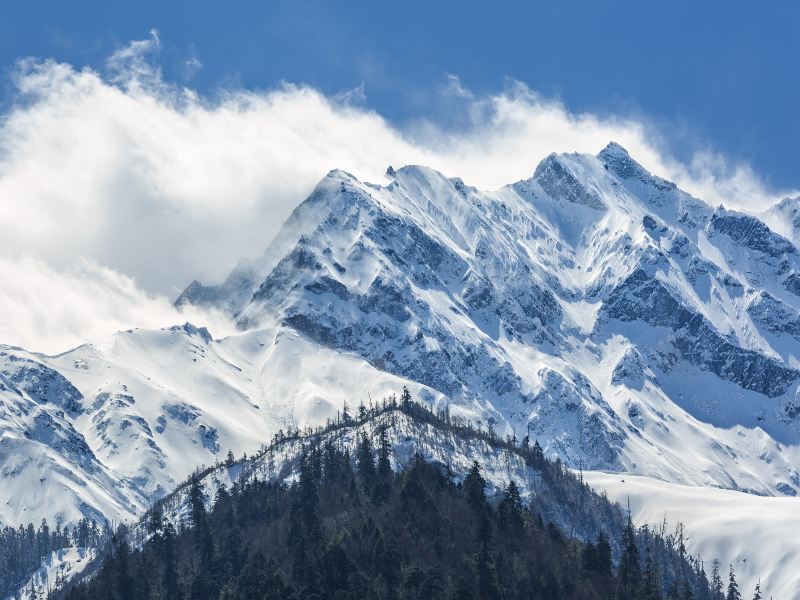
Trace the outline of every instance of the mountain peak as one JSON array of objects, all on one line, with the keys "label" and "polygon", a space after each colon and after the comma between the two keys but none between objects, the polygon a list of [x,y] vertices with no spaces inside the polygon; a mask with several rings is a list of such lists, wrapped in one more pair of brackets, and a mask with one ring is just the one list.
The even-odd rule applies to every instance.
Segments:
[{"label": "mountain peak", "polygon": [[325,178],[328,179],[339,179],[356,180],[356,177],[350,173],[342,169],[335,168],[328,172]]},{"label": "mountain peak", "polygon": [[628,151],[616,142],[612,141],[596,156],[601,161],[606,169],[612,171],[618,176],[624,179],[643,179],[652,178],[651,174],[632,158]]},{"label": "mountain peak", "polygon": [[597,155],[598,158],[602,160],[605,157],[621,156],[630,158],[629,152],[621,145],[614,141],[610,141],[603,150],[600,151]]},{"label": "mountain peak", "polygon": [[626,149],[612,140],[602,151],[597,154],[597,159],[601,161],[605,169],[611,171],[623,180],[636,180],[665,192],[677,189],[675,184],[652,174],[632,157]]},{"label": "mountain peak", "polygon": [[169,331],[176,332],[183,332],[189,336],[198,336],[207,344],[213,341],[213,337],[210,333],[207,328],[203,326],[199,327],[188,321],[182,325],[176,325],[169,327]]},{"label": "mountain peak", "polygon": [[533,178],[551,198],[565,200],[573,204],[585,206],[597,210],[603,210],[607,208],[605,201],[598,195],[596,191],[577,175],[575,171],[581,172],[580,161],[580,155],[564,155],[552,153],[539,163],[534,173]]},{"label": "mountain peak", "polygon": [[786,197],[776,203],[771,207],[774,209],[782,212],[791,211],[796,211],[800,210],[800,195],[793,197]]}]

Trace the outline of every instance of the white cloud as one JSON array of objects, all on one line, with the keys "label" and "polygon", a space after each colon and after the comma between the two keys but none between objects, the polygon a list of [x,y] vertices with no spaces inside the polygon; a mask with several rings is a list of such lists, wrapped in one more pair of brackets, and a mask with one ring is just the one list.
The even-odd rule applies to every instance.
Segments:
[{"label": "white cloud", "polygon": [[239,257],[259,254],[294,207],[330,168],[341,167],[366,180],[381,181],[387,165],[426,164],[486,189],[530,176],[537,163],[550,152],[575,151],[597,153],[611,138],[624,145],[642,164],[714,203],[768,202],[773,198],[747,167],[730,167],[720,156],[706,153],[685,167],[666,155],[654,129],[636,120],[571,113],[561,104],[541,97],[517,82],[495,96],[476,97],[451,75],[442,94],[465,114],[464,125],[454,132],[422,120],[402,132],[362,105],[363,87],[332,99],[311,88],[286,84],[270,91],[224,90],[213,100],[164,81],[153,61],[161,45],[155,30],[149,39],[132,43],[110,57],[106,74],[48,61],[22,63],[16,79],[20,100],[0,121],[0,251],[2,270],[0,341],[50,351],[124,327],[152,325],[176,317],[168,303],[192,278],[213,282],[224,277]]},{"label": "white cloud", "polygon": [[137,327],[154,328],[167,326],[188,321],[205,324],[214,336],[222,337],[235,331],[234,323],[221,314],[189,307],[178,312],[166,297],[148,294],[142,291],[131,278],[86,259],[78,260],[76,264],[63,270],[55,270],[39,260],[28,257],[12,260],[0,257],[0,338],[4,342],[30,349],[52,352],[62,351],[88,341],[100,341],[111,332]]}]

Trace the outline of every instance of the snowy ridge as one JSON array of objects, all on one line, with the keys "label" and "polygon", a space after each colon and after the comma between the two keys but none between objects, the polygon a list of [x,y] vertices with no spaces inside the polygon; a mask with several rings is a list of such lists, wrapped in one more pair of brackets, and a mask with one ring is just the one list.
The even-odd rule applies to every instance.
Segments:
[{"label": "snowy ridge", "polygon": [[658,527],[666,517],[669,523],[683,522],[689,537],[687,546],[693,554],[706,559],[706,565],[716,556],[724,566],[733,565],[743,598],[749,598],[759,580],[764,597],[779,600],[797,600],[800,596],[800,572],[796,567],[800,560],[800,545],[795,534],[800,526],[797,499],[792,497],[763,497],[730,490],[705,488],[672,484],[646,477],[593,472],[587,472],[584,479],[598,492],[606,492],[611,500],[617,502],[629,502],[634,522]]}]

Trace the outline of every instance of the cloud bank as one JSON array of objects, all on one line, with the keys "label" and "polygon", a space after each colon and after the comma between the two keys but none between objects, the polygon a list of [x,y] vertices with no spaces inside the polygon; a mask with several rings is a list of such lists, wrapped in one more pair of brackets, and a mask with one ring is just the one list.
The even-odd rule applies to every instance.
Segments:
[{"label": "cloud bank", "polygon": [[0,258],[0,312],[5,343],[53,353],[73,347],[88,340],[97,341],[114,332],[134,327],[155,328],[182,322],[186,320],[204,324],[218,337],[235,332],[234,326],[223,314],[186,307],[179,315],[166,296],[149,294],[140,289],[133,279],[85,258],[78,259],[75,264],[61,270],[55,270],[39,260],[26,257],[18,260]]},{"label": "cloud bank", "polygon": [[[221,90],[213,99],[164,81],[157,66],[160,42],[155,31],[148,40],[135,41],[112,55],[102,72],[49,61],[21,61],[15,76],[16,100],[0,122],[0,326],[0,342],[52,353],[132,326],[165,326],[188,318],[171,307],[171,299],[194,278],[213,283],[223,278],[239,258],[259,255],[291,211],[329,170],[338,166],[363,179],[382,182],[387,165],[425,164],[488,190],[530,176],[538,162],[551,152],[597,152],[612,138],[627,148],[643,165],[710,202],[755,209],[779,199],[744,165],[731,165],[719,155],[706,151],[687,166],[672,159],[654,127],[635,119],[572,113],[559,102],[542,98],[522,84],[512,82],[502,93],[477,98],[450,75],[442,96],[462,117],[457,128],[421,121],[400,129],[364,106],[362,88],[331,98],[308,86],[285,84],[267,91]],[[193,314],[192,319],[209,325],[216,336],[229,329],[217,315]]]}]

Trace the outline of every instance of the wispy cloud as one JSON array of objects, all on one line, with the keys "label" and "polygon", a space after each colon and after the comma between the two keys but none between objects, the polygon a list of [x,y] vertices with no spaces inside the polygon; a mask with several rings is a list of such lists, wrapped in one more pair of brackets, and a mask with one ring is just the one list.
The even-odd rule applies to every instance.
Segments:
[{"label": "wispy cloud", "polygon": [[151,59],[161,50],[161,41],[157,29],[151,29],[149,38],[142,40],[136,40],[120,48],[111,54],[107,61],[107,75],[110,82],[125,86],[138,85],[145,83],[158,84],[161,79],[161,72],[156,63]]},{"label": "wispy cloud", "polygon": [[176,310],[165,296],[145,293],[133,279],[114,270],[103,267],[88,259],[79,259],[67,268],[57,270],[39,260],[28,257],[12,259],[0,258],[0,313],[2,317],[0,328],[2,342],[44,352],[58,352],[86,342],[99,341],[111,333],[134,327],[156,328],[187,321],[206,324],[214,336],[221,337],[236,331],[232,321],[220,313],[188,307],[180,311]]},{"label": "wispy cloud", "polygon": [[561,103],[543,97],[514,81],[501,93],[484,97],[471,93],[455,76],[448,76],[442,97],[465,115],[456,129],[428,121],[401,130],[364,106],[364,88],[332,98],[306,86],[285,84],[269,91],[221,90],[213,100],[164,80],[158,67],[159,37],[154,30],[148,39],[134,42],[112,54],[103,73],[49,61],[21,63],[16,78],[19,100],[0,121],[0,256],[2,263],[0,342],[24,344],[38,350],[52,350],[120,328],[181,320],[167,301],[192,279],[221,280],[240,256],[256,256],[262,251],[288,215],[328,170],[339,166],[366,180],[381,181],[387,165],[426,164],[486,189],[530,176],[538,162],[552,151],[598,152],[611,138],[624,145],[642,164],[711,202],[757,208],[778,199],[746,165],[732,165],[720,155],[706,151],[686,166],[669,157],[654,127],[635,119],[572,113]]}]

